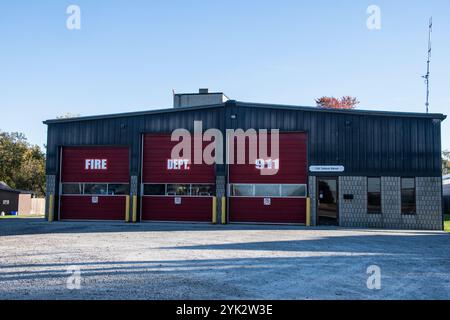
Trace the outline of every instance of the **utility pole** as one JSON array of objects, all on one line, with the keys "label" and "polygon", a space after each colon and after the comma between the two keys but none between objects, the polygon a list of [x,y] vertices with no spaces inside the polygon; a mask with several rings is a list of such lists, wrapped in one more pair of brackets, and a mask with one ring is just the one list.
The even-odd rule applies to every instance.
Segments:
[{"label": "utility pole", "polygon": [[429,106],[430,86],[430,64],[431,60],[432,44],[431,38],[432,34],[432,25],[433,27],[432,16],[429,21],[429,30],[428,49],[427,68],[427,72],[425,76],[422,77],[425,79],[426,89],[426,101],[425,105],[426,107],[426,113],[429,113]]}]

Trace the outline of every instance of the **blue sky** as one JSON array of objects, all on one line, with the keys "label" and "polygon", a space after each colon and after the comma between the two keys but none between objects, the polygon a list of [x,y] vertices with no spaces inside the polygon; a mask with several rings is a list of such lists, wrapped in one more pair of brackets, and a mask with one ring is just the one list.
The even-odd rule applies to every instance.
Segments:
[{"label": "blue sky", "polygon": [[[314,99],[324,95],[354,95],[361,101],[360,109],[424,112],[425,88],[421,75],[425,73],[428,17],[434,15],[431,112],[448,114],[450,104],[450,0],[342,1],[329,0],[309,1],[258,1],[254,0],[200,1],[131,1],[82,0],[64,1],[16,1],[0,2],[0,39],[1,43],[0,66],[0,129],[4,131],[21,131],[35,144],[44,145],[46,138],[46,128],[41,121],[67,113],[90,115],[165,108],[172,105],[172,88],[179,92],[192,92],[202,87],[225,92],[230,98],[243,101],[304,105],[314,105]],[[81,30],[67,30],[66,25],[66,7],[76,3],[81,9]],[[366,27],[367,7],[373,3],[381,8],[381,30],[370,30]],[[450,119],[442,126],[443,148],[450,149]]]}]

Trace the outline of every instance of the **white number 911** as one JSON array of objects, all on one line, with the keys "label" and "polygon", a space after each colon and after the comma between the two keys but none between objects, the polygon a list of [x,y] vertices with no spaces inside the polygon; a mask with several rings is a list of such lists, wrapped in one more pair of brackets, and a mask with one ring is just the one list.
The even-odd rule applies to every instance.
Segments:
[{"label": "white number 911", "polygon": [[278,170],[279,168],[279,159],[266,159],[268,160],[262,159],[257,159],[255,162],[256,169],[260,170],[269,169],[269,170],[272,169]]}]

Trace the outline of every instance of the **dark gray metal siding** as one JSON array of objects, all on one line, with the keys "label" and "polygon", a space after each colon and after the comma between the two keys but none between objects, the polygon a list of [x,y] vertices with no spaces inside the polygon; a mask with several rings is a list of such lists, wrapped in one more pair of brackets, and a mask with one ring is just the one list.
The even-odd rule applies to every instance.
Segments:
[{"label": "dark gray metal siding", "polygon": [[205,127],[215,128],[219,128],[219,120],[222,116],[221,112],[223,108],[213,108],[202,110],[182,111],[175,113],[161,113],[144,116],[118,117],[84,121],[74,121],[58,123],[48,124],[47,158],[47,174],[57,174],[59,170],[59,147],[66,146],[84,146],[88,145],[96,146],[117,145],[130,147],[131,157],[131,175],[139,175],[139,170],[141,147],[141,133],[171,133],[174,129],[184,128],[193,132],[194,121],[202,121]]},{"label": "dark gray metal siding", "polygon": [[[131,175],[139,174],[141,132],[170,133],[173,129],[184,128],[193,131],[194,120],[201,120],[205,129],[212,128],[253,129],[279,129],[283,131],[303,131],[308,133],[309,141],[309,165],[345,165],[345,175],[380,176],[441,176],[441,147],[440,122],[429,117],[405,116],[394,116],[359,113],[320,112],[309,109],[299,109],[260,107],[234,101],[230,101],[225,106],[142,115],[129,115],[120,117],[64,122],[49,122],[48,127],[47,172],[51,174],[58,174],[58,147],[63,146],[92,145],[123,145],[131,147]],[[231,115],[236,115],[236,119],[231,119]]]},{"label": "dark gray metal siding", "polygon": [[[282,131],[306,131],[309,136],[309,165],[345,165],[345,175],[380,176],[441,176],[441,127],[440,122],[430,118],[408,117],[394,117],[357,114],[276,109],[246,106],[243,108],[238,105],[227,109],[228,127],[247,129],[278,128]],[[231,120],[231,114],[237,114],[236,120]]]}]

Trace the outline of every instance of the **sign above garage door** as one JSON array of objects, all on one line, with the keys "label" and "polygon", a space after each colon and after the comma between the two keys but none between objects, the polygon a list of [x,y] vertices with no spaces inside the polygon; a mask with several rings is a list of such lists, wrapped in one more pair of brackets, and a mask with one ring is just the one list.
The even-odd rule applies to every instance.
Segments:
[{"label": "sign above garage door", "polygon": [[310,166],[309,170],[311,171],[309,172],[343,172],[345,171],[345,167],[343,166],[329,165],[331,166],[325,166],[321,165],[323,166]]},{"label": "sign above garage door", "polygon": [[85,169],[88,170],[107,170],[107,166],[108,160],[106,159],[86,159],[85,162]]},{"label": "sign above garage door", "polygon": [[120,147],[68,147],[63,149],[62,162],[62,182],[99,182],[107,183],[111,182],[122,183],[129,183],[129,149]]}]

